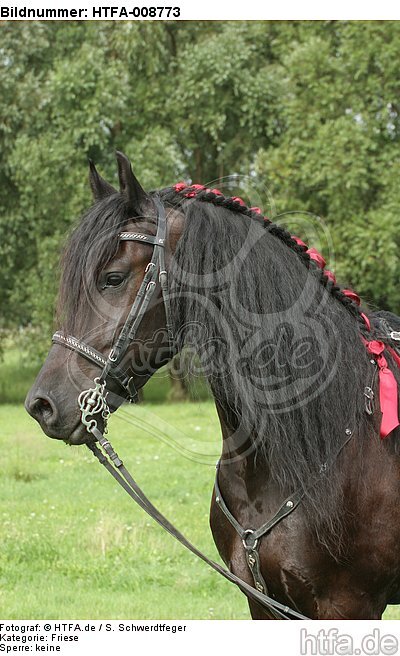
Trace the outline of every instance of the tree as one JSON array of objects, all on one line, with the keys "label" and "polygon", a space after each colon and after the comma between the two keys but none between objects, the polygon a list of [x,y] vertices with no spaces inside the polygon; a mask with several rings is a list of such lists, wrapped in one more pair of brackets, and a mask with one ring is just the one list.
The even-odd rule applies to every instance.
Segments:
[{"label": "tree", "polygon": [[[3,326],[31,326],[38,339],[28,338],[33,350],[41,355],[52,329],[52,310],[57,280],[59,250],[66,234],[89,200],[85,166],[89,157],[95,160],[106,177],[115,182],[114,150],[119,147],[131,155],[136,171],[144,186],[152,188],[165,185],[183,177],[213,178],[225,171],[240,171],[250,157],[255,142],[270,131],[265,128],[270,118],[263,84],[268,77],[266,65],[259,67],[259,56],[266,57],[266,44],[259,39],[258,52],[253,39],[262,27],[258,24],[199,24],[110,22],[52,23],[40,22],[3,25],[0,55],[1,176],[0,223],[2,265],[0,287]],[[240,130],[248,132],[246,140],[240,137]],[[250,69],[254,74],[249,82]],[[14,47],[18,36],[18,50]],[[267,97],[273,96],[273,87]]]},{"label": "tree", "polygon": [[400,25],[396,22],[331,22],[325,23],[302,24],[280,62],[281,76],[286,82],[281,104],[284,127],[279,144],[269,149],[259,149],[255,166],[258,175],[267,179],[274,195],[279,212],[298,209],[317,213],[329,227],[333,237],[339,275],[374,305],[400,312],[398,236],[400,225],[400,192],[397,180],[400,165],[399,144],[399,114],[400,80],[396,63],[400,54]]},{"label": "tree", "polygon": [[400,300],[397,288],[399,213],[399,85],[400,25],[396,22],[300,21],[224,22],[2,22],[0,53],[0,330],[30,326],[29,341],[31,352],[44,353],[52,330],[52,310],[57,283],[59,253],[66,235],[90,200],[86,170],[88,157],[95,160],[104,176],[116,184],[114,152],[117,147],[131,155],[136,173],[146,188],[158,188],[182,179],[205,183],[233,173],[258,185],[264,208],[270,205],[269,189],[275,204],[272,215],[300,209],[320,215],[333,234],[338,274],[374,304],[400,312]]}]

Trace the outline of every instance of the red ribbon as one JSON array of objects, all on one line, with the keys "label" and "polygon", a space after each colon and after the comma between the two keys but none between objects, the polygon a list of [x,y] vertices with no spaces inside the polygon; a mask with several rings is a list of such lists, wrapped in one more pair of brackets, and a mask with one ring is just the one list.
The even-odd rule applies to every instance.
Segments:
[{"label": "red ribbon", "polygon": [[299,245],[307,249],[308,248],[307,246],[301,239],[294,235],[291,235],[291,238]]},{"label": "red ribbon", "polygon": [[314,248],[308,248],[306,252],[307,252],[310,258],[310,259],[314,260],[321,269],[324,269],[326,262],[322,255]]},{"label": "red ribbon", "polygon": [[198,193],[199,192],[205,189],[206,188],[202,185],[198,184],[193,184],[189,186],[191,187],[189,188],[192,190],[184,194],[186,198],[195,198]]},{"label": "red ribbon", "polygon": [[232,197],[231,200],[238,203],[240,205],[244,207],[246,207],[246,205],[244,201],[239,197]]},{"label": "red ribbon", "polygon": [[329,270],[325,269],[324,272],[326,277],[334,283],[332,284],[336,284],[336,278],[334,274],[334,273]]},{"label": "red ribbon", "polygon": [[387,437],[394,429],[400,425],[398,414],[398,389],[397,382],[392,371],[389,368],[383,352],[386,347],[384,343],[376,340],[369,341],[363,340],[369,353],[373,355],[379,369],[379,390],[380,404],[382,415],[380,430],[380,435],[381,439]]},{"label": "red ribbon", "polygon": [[361,312],[360,314],[364,321],[369,332],[371,330],[371,326],[369,318],[363,313]]},{"label": "red ribbon", "polygon": [[173,187],[176,192],[179,192],[186,188],[188,186],[183,182],[178,182],[180,183],[176,183]]},{"label": "red ribbon", "polygon": [[343,289],[342,291],[346,296],[352,300],[358,305],[361,303],[360,298],[354,291],[347,289]]},{"label": "red ribbon", "polygon": [[312,247],[308,248],[306,244],[301,239],[294,235],[291,235],[292,239],[299,245],[305,248],[307,253],[311,259],[315,261],[322,270],[326,266],[326,262],[322,255],[316,249]]}]

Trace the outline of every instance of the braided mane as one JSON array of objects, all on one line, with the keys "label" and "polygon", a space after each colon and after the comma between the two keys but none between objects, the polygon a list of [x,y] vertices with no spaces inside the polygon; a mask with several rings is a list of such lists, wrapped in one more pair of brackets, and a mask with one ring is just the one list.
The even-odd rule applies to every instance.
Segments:
[{"label": "braided mane", "polygon": [[[234,433],[253,448],[254,457],[265,463],[265,473],[284,495],[301,489],[305,492],[304,505],[310,527],[331,552],[338,554],[344,529],[343,504],[345,493],[341,476],[341,451],[349,429],[353,434],[353,449],[360,443],[359,466],[354,475],[363,486],[363,440],[376,439],[379,428],[379,406],[371,416],[365,412],[365,387],[371,384],[371,357],[365,345],[372,344],[368,317],[361,311],[357,294],[337,285],[334,274],[327,270],[322,256],[286,230],[262,215],[260,208],[248,207],[239,197],[226,197],[217,189],[180,183],[157,192],[164,204],[176,209],[184,216],[184,228],[168,266],[171,310],[178,348],[193,345],[216,400]],[[95,203],[72,234],[64,255],[59,307],[65,331],[76,334],[87,315],[86,282],[94,286],[97,274],[118,251],[119,235],[132,217],[124,195],[116,192]],[[396,440],[384,440],[382,448],[396,448]],[[377,365],[383,356],[375,351]],[[197,331],[194,337],[189,333],[193,325]],[[309,487],[317,474],[319,483]],[[328,463],[326,474],[319,472]],[[294,351],[298,344],[306,350]]]},{"label": "braided mane", "polygon": [[[342,512],[344,495],[339,453],[350,429],[356,442],[374,438],[377,430],[377,418],[366,414],[364,391],[371,381],[370,357],[363,342],[370,326],[368,318],[359,307],[359,297],[353,292],[340,287],[319,253],[264,216],[259,208],[249,207],[239,197],[226,197],[217,189],[180,183],[159,192],[163,202],[181,211],[185,217],[185,226],[171,264],[171,303],[177,331],[184,324],[199,326],[199,334],[193,339],[182,330],[178,347],[192,346],[203,364],[213,395],[234,433],[250,441],[256,457],[265,462],[265,472],[285,495],[301,488],[305,493],[304,505],[310,526],[332,554],[339,554],[344,528]],[[307,343],[309,360],[303,368],[294,362],[293,345]],[[253,244],[249,252],[241,250],[248,237]],[[319,474],[322,463],[331,463],[324,475]],[[363,485],[361,466],[357,475]],[[310,487],[317,474],[318,483]]]},{"label": "braided mane", "polygon": [[361,335],[366,336],[370,329],[370,323],[368,317],[360,310],[360,299],[356,293],[338,285],[334,274],[325,268],[325,260],[314,248],[310,248],[298,238],[292,235],[284,228],[272,222],[269,218],[262,214],[261,209],[257,207],[248,207],[240,197],[226,197],[217,189],[211,189],[199,184],[186,185],[183,181],[165,189],[161,193],[164,200],[175,205],[180,203],[184,198],[195,198],[200,201],[206,202],[244,215],[264,225],[265,229],[278,238],[299,257],[307,269],[312,271],[313,275],[318,278],[322,286],[348,310],[355,318],[359,324]]}]

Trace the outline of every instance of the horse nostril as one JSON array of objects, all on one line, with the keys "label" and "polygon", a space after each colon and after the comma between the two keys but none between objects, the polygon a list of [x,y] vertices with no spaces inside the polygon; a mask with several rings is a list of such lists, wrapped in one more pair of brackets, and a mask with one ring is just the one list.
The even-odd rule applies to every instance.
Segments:
[{"label": "horse nostril", "polygon": [[27,407],[28,412],[33,417],[39,421],[45,420],[47,422],[52,419],[55,414],[56,409],[53,403],[50,398],[46,396],[37,397],[32,400]]}]

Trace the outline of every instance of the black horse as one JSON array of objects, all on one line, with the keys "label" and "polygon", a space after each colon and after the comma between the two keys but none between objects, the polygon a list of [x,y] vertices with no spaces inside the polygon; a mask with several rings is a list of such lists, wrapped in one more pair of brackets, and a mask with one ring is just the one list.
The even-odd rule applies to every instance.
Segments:
[{"label": "black horse", "polygon": [[[58,313],[61,330],[27,398],[26,407],[48,436],[78,445],[93,438],[82,423],[78,397],[99,375],[98,365],[109,367],[98,385],[108,384],[107,410],[115,411],[125,398],[132,395],[177,351],[190,348],[201,361],[219,412],[223,441],[218,477],[219,489],[211,501],[211,527],[219,553],[229,568],[243,580],[311,618],[379,618],[400,588],[399,434],[395,423],[383,434],[379,387],[390,374],[392,387],[399,378],[393,350],[375,353],[370,344],[380,344],[354,294],[341,289],[314,251],[237,198],[226,198],[217,190],[183,184],[147,194],[138,183],[125,156],[118,153],[120,192],[104,181],[92,164],[90,178],[95,202],[71,235],[63,258]],[[140,293],[147,299],[139,321],[129,326],[130,331],[118,356],[112,350]],[[252,543],[252,532],[278,513],[282,515],[277,523]],[[167,222],[162,260],[155,260],[161,217]],[[253,600],[249,602],[252,618],[267,619],[275,616]],[[104,406],[95,415],[96,426],[104,429]],[[155,266],[160,277],[147,282]],[[383,366],[383,356],[391,369]]]}]

